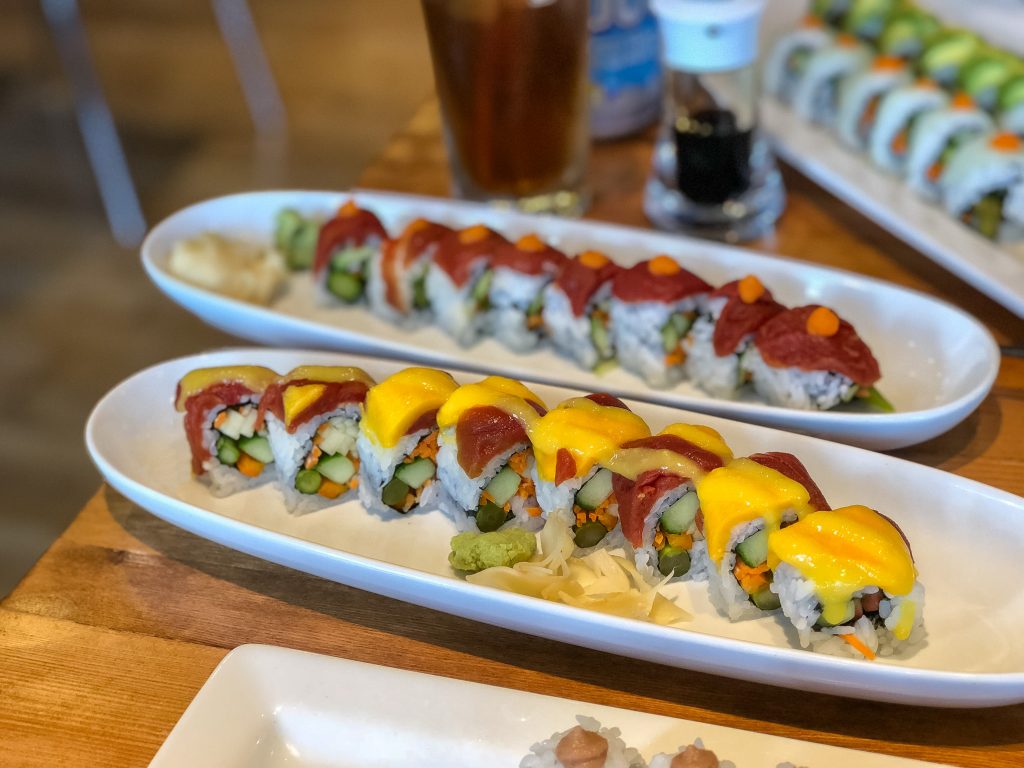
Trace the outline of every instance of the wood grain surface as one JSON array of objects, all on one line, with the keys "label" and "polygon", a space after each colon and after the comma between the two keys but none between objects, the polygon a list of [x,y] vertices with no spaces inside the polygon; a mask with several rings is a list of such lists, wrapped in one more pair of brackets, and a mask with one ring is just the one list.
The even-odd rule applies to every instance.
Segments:
[{"label": "wood grain surface", "polygon": [[[1024,705],[983,710],[944,710],[872,703],[784,690],[665,667],[514,633],[335,584],[237,553],[168,525],[103,486],[0,608],[0,765],[143,765],[152,755],[225,652],[244,643],[268,643],[413,670],[858,749],[966,766],[1024,766]],[[982,318],[1003,345],[1024,340],[1023,323],[793,172],[785,173],[791,201],[774,237],[756,247],[878,276],[945,298]],[[1024,359],[1005,357],[995,389],[975,414],[948,434],[896,454],[1024,494]],[[445,195],[447,178],[435,105],[428,104],[364,174],[363,186]],[[644,226],[639,203],[650,151],[649,136],[598,146],[593,160],[594,218]]]}]

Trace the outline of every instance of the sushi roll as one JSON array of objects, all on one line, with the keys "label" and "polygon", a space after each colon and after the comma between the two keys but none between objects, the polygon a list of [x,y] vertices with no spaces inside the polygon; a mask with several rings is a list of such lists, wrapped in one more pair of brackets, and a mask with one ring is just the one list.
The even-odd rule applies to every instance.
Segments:
[{"label": "sushi roll", "polygon": [[214,496],[223,497],[271,480],[274,471],[267,466],[275,461],[265,431],[257,428],[258,408],[265,390],[278,376],[273,370],[257,366],[233,366],[198,369],[186,374],[178,383],[175,398],[176,409],[184,414],[184,426],[191,453],[192,474],[209,487]]},{"label": "sushi roll", "polygon": [[371,310],[384,319],[403,324],[424,322],[430,315],[430,306],[426,290],[426,275],[440,240],[451,231],[447,226],[420,218],[409,223],[397,238],[387,240],[382,247],[380,258],[370,260],[367,294]]},{"label": "sushi roll", "polygon": [[963,66],[959,76],[959,86],[983,109],[992,112],[997,111],[1001,89],[1016,75],[1021,74],[1022,66],[1021,60],[1001,50],[984,47]]},{"label": "sushi roll", "polygon": [[1002,130],[1024,137],[1024,75],[1017,75],[1009,80],[1001,89],[997,106],[999,123]]},{"label": "sushi roll", "polygon": [[835,122],[839,96],[840,84],[845,78],[867,66],[870,61],[870,49],[851,35],[843,33],[836,35],[832,44],[816,50],[808,58],[803,75],[793,92],[792,107],[801,117],[830,128]]},{"label": "sushi roll", "polygon": [[395,512],[404,514],[437,501],[441,504],[443,491],[435,481],[438,446],[437,412],[458,386],[449,374],[435,369],[413,367],[402,370],[368,390],[356,445],[360,461],[358,490],[360,501],[367,510],[379,514]]},{"label": "sushi roll", "polygon": [[734,398],[745,381],[739,360],[751,344],[757,330],[768,320],[785,310],[785,306],[777,302],[756,276],[749,275],[740,280],[733,281],[712,292],[708,298],[706,312],[697,318],[684,341],[686,377],[714,397]]},{"label": "sushi roll", "polygon": [[912,76],[909,66],[897,56],[876,56],[869,67],[845,80],[841,85],[838,106],[837,131],[841,140],[852,149],[863,150],[868,148],[869,140],[878,116],[879,107],[884,96],[891,91],[910,82]]},{"label": "sushi roll", "polygon": [[843,20],[843,28],[848,33],[854,35],[868,43],[873,43],[878,40],[886,26],[898,4],[898,0],[853,0]]},{"label": "sushi roll", "polygon": [[944,204],[947,210],[986,237],[997,242],[1017,242],[1024,239],[1024,141],[1016,134],[1005,132],[975,138],[963,145],[952,157],[939,182]]},{"label": "sushi roll", "polygon": [[513,351],[522,352],[532,349],[539,344],[544,332],[543,311],[544,288],[555,279],[568,260],[564,253],[545,243],[535,235],[531,234],[518,239],[515,243],[503,243],[496,250],[491,262],[492,276],[488,300],[490,317],[487,324],[495,337]]},{"label": "sushi roll", "polygon": [[266,428],[286,505],[293,515],[315,510],[356,488],[359,463],[356,445],[363,405],[368,390],[375,382],[360,368],[336,366],[300,366],[269,385],[260,403],[257,429]]},{"label": "sushi roll", "polygon": [[701,511],[701,526],[707,546],[709,595],[714,606],[732,621],[753,617],[780,608],[779,598],[770,588],[773,576],[767,564],[767,542],[769,534],[815,511],[815,506],[827,506],[817,490],[817,504],[813,504],[811,489],[817,488],[798,459],[789,454],[766,454],[737,459],[699,479],[696,488]]},{"label": "sushi roll", "polygon": [[670,386],[682,379],[685,356],[681,344],[697,314],[705,310],[707,294],[713,289],[705,281],[681,267],[677,261],[668,256],[660,255],[617,273],[612,282],[610,305],[610,326],[613,346],[617,350],[620,365],[642,377],[649,386],[662,388]]},{"label": "sushi roll", "polygon": [[488,299],[492,277],[490,262],[497,249],[507,242],[502,236],[483,225],[476,225],[457,231],[452,231],[440,239],[432,262],[428,268],[425,286],[427,298],[433,311],[435,322],[462,346],[472,345],[486,329]]},{"label": "sushi roll", "polygon": [[941,28],[939,20],[933,15],[914,7],[906,7],[895,11],[888,18],[877,42],[880,53],[897,56],[907,60],[914,60],[921,54],[927,43]]},{"label": "sushi roll", "polygon": [[932,111],[943,107],[949,102],[949,96],[933,81],[923,78],[893,89],[882,98],[878,108],[878,114],[869,138],[869,149],[872,160],[878,167],[902,177],[906,168],[909,146],[909,135],[914,123]]},{"label": "sushi roll", "polygon": [[958,148],[972,138],[990,132],[994,129],[992,118],[965,93],[959,92],[953,96],[945,106],[922,115],[913,123],[909,132],[906,165],[906,176],[910,187],[927,199],[938,200],[940,195],[939,181],[947,164]]},{"label": "sushi roll", "polygon": [[304,217],[295,209],[287,208],[281,210],[275,218],[274,235],[274,243],[276,250],[284,256],[286,266],[293,271],[303,271],[312,268],[315,257],[321,222],[313,218]]},{"label": "sushi roll", "polygon": [[597,719],[584,716],[577,716],[578,725],[565,731],[555,733],[549,738],[530,747],[531,753],[521,760],[519,768],[646,768],[646,763],[636,749],[626,746],[618,728],[603,728]]},{"label": "sushi roll", "polygon": [[534,459],[528,435],[529,427],[546,412],[544,402],[521,382],[497,376],[491,376],[477,383],[464,385],[455,390],[438,412],[437,421],[439,429],[438,478],[450,501],[450,512],[460,530],[473,527],[484,532],[496,530],[511,521],[522,527],[539,529],[541,510],[537,503],[532,474]]},{"label": "sushi roll", "polygon": [[832,654],[874,659],[876,655],[887,656],[924,640],[923,613],[925,591],[919,582],[910,546],[903,532],[889,518],[864,506],[852,506],[816,513],[790,526],[770,533],[767,542],[767,563],[775,575],[770,589],[778,596],[784,615],[797,631],[801,646]]},{"label": "sushi roll", "polygon": [[572,526],[577,547],[587,549],[597,546],[618,526],[617,505],[612,486],[612,472],[602,466],[624,443],[651,435],[646,423],[616,398],[606,394],[598,393],[566,400],[530,425],[529,434],[535,457],[533,473],[538,503],[545,519],[557,516]]},{"label": "sushi roll", "polygon": [[720,760],[714,752],[705,748],[701,739],[697,739],[691,744],[681,745],[674,753],[660,753],[655,755],[649,764],[649,768],[736,768],[732,761]]},{"label": "sushi roll", "polygon": [[329,303],[341,301],[347,304],[357,303],[363,298],[370,261],[378,259],[387,234],[382,224],[372,212],[359,208],[353,200],[349,200],[341,207],[333,218],[324,223],[319,232],[313,268],[314,279]]},{"label": "sushi roll", "polygon": [[780,312],[760,327],[750,348],[744,353],[741,364],[760,396],[769,404],[811,410],[826,410],[859,396],[883,409],[892,409],[873,385],[882,377],[877,360],[851,324],[826,307],[809,305]]},{"label": "sushi roll", "polygon": [[634,549],[637,568],[650,574],[656,570],[666,577],[706,578],[707,554],[699,522],[700,505],[695,489],[695,482],[734,459],[732,452],[716,430],[704,426],[673,423],[655,436],[633,440],[622,445],[605,464],[612,473],[612,485],[616,500],[622,533]]},{"label": "sushi roll", "polygon": [[615,353],[609,326],[609,309],[612,279],[623,269],[603,254],[595,251],[587,251],[566,262],[557,278],[545,288],[542,313],[544,323],[554,347],[588,370],[614,361]]},{"label": "sushi roll", "polygon": [[943,87],[951,89],[955,86],[961,70],[982,47],[982,41],[974,34],[964,29],[947,28],[936,33],[928,42],[916,63],[919,74],[937,82]]},{"label": "sushi roll", "polygon": [[807,15],[798,28],[781,37],[774,45],[764,65],[764,75],[765,91],[786,104],[791,103],[798,83],[803,76],[810,56],[813,52],[830,44],[833,38],[833,33],[829,31],[820,17],[815,15]]}]

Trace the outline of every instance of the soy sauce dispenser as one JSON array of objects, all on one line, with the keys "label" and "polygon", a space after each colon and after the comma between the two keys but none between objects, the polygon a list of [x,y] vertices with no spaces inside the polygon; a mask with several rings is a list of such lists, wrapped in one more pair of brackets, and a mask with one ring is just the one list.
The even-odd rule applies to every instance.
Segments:
[{"label": "soy sauce dispenser", "polygon": [[649,219],[662,229],[689,231],[696,235],[733,242],[757,238],[770,230],[784,207],[785,193],[775,161],[758,125],[758,28],[765,0],[652,0],[652,8],[659,22],[665,71],[664,120],[655,149],[651,174],[645,192],[645,211]]}]

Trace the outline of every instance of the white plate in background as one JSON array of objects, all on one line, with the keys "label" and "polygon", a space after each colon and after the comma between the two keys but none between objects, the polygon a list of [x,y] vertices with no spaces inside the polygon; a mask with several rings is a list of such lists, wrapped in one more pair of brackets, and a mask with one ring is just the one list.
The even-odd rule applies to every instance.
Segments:
[{"label": "white plate in background", "polygon": [[811,768],[860,768],[867,764],[881,768],[924,768],[933,764],[553,697],[264,645],[244,645],[228,653],[198,693],[152,761],[151,768],[206,768],[296,766],[323,768],[480,768],[484,766],[516,766],[534,743],[575,725],[579,713],[599,719],[604,727],[619,727],[627,744],[640,750],[645,759],[699,738],[723,760],[733,760],[739,768],[773,768],[783,760]]},{"label": "white plate in background", "polygon": [[193,286],[169,274],[166,265],[174,243],[209,230],[252,242],[270,244],[275,214],[288,206],[308,215],[328,216],[353,193],[280,191],[232,195],[193,205],[161,222],[148,236],[142,248],[142,261],[153,282],[174,301],[213,326],[258,343],[285,346],[318,347],[417,360],[429,364],[496,373],[527,380],[582,387],[826,437],[879,450],[919,443],[947,431],[969,415],[990,390],[999,369],[999,350],[988,331],[974,318],[942,301],[891,284],[842,271],[672,235],[591,222],[509,213],[480,205],[443,199],[356,190],[357,202],[375,212],[392,234],[419,215],[459,227],[482,221],[511,238],[533,231],[569,252],[598,247],[626,266],[664,251],[709,282],[717,285],[755,272],[782,303],[794,306],[815,302],[832,306],[858,329],[879,360],[883,376],[877,386],[898,410],[894,414],[871,412],[860,406],[826,412],[791,410],[762,404],[751,392],[738,401],[714,399],[687,382],[666,390],[653,389],[622,368],[597,376],[547,348],[517,355],[489,337],[471,348],[461,347],[433,325],[412,329],[398,327],[373,315],[365,306],[319,306],[309,272],[289,276],[284,295],[267,308],[242,302]]},{"label": "white plate in background", "polygon": [[[928,641],[909,657],[868,662],[821,655],[798,649],[783,620],[770,618],[730,623],[714,611],[701,584],[675,584],[669,590],[694,617],[683,629],[655,626],[470,584],[456,577],[446,561],[454,525],[438,511],[381,517],[368,514],[357,501],[348,501],[313,514],[290,516],[272,485],[219,500],[190,476],[190,459],[180,416],[171,405],[178,380],[192,368],[257,363],[284,373],[299,364],[348,364],[361,366],[379,380],[403,366],[396,362],[348,355],[265,349],[234,349],[173,360],[145,370],[117,386],[94,408],[85,433],[91,458],[111,485],[131,500],[172,523],[218,543],[317,576],[442,611],[526,633],[673,666],[793,688],[868,699],[936,706],[983,707],[1024,701],[1024,595],[1019,588],[1020,554],[1024,549],[1024,499],[957,476],[876,453],[813,438],[644,403],[630,404],[655,432],[673,421],[704,423],[720,431],[737,456],[763,451],[789,451],[800,458],[834,507],[863,503],[895,519],[910,539],[927,597],[925,617]],[[581,391],[540,385],[534,389],[550,406]],[[461,382],[477,380],[474,374],[457,374]]]},{"label": "white plate in background", "polygon": [[[1019,316],[1024,318],[1024,244],[997,245],[948,214],[944,208],[921,198],[902,179],[873,166],[867,153],[857,153],[843,145],[834,133],[803,118],[772,97],[762,99],[761,120],[779,156],[802,173],[943,267]],[[795,26],[808,7],[807,0],[772,0],[770,11],[765,13],[761,33],[762,58],[775,40]],[[1017,3],[1016,22],[1024,34],[1024,4]],[[933,2],[940,16],[949,2]],[[958,2],[973,13],[977,4]]]}]

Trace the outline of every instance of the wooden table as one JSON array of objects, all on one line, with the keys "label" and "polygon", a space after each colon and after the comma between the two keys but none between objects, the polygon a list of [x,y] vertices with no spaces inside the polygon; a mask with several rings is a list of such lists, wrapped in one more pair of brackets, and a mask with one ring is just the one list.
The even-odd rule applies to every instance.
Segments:
[{"label": "wooden table", "polygon": [[[794,692],[670,668],[547,641],[453,617],[314,578],[231,551],[169,526],[103,486],[0,608],[0,765],[137,765],[149,760],[224,653],[243,643],[269,643],[392,666],[876,752],[968,766],[1024,766],[1024,705],[986,710],[943,710],[879,704]],[[1003,345],[1024,341],[1024,324],[798,175],[785,173],[791,201],[774,237],[757,247],[882,277],[948,299],[981,317]],[[1024,493],[1024,359],[1004,357],[995,390],[976,413],[947,435],[897,454],[1020,494]],[[362,185],[445,195],[447,180],[435,106],[427,105],[366,172]],[[650,142],[644,137],[598,146],[593,161],[594,218],[644,226],[640,190],[649,161]]]}]

